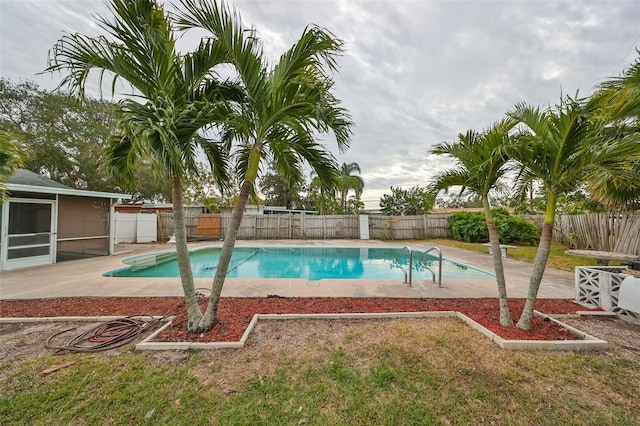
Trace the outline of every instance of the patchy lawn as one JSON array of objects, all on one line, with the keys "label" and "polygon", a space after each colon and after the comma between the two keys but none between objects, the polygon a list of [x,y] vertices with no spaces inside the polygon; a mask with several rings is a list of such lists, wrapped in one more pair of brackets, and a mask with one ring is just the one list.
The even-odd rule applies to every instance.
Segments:
[{"label": "patchy lawn", "polygon": [[[340,424],[359,425],[382,424],[445,424],[628,425],[640,423],[637,391],[640,387],[640,358],[636,351],[622,352],[614,345],[610,351],[599,353],[506,352],[457,319],[372,321],[318,320],[260,322],[245,348],[194,352],[133,353],[128,348],[95,355],[77,354],[54,356],[45,350],[22,357],[4,359],[0,367],[0,424]],[[30,341],[35,345],[49,335],[38,329]],[[17,347],[25,342],[26,337],[8,342]]]}]

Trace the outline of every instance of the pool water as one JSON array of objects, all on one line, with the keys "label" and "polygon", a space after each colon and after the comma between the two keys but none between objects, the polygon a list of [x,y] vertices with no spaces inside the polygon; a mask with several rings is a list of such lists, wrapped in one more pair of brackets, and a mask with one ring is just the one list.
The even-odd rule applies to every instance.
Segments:
[{"label": "pool water", "polygon": [[[391,248],[279,247],[235,247],[227,273],[227,278],[298,278],[310,280],[333,279],[404,279],[404,273],[398,264],[407,269],[409,254],[407,249]],[[179,277],[179,271],[175,252],[165,252],[131,257],[122,261],[130,266],[104,273],[103,276],[118,277]],[[189,252],[194,278],[204,278],[213,277],[221,252],[220,247],[206,247]],[[473,279],[493,279],[494,275],[451,260],[442,258],[442,280]],[[430,253],[425,254],[414,249],[413,280],[432,280],[432,274],[426,267],[432,268],[437,278],[438,270],[438,258]],[[422,263],[414,260],[418,258],[424,259]]]}]

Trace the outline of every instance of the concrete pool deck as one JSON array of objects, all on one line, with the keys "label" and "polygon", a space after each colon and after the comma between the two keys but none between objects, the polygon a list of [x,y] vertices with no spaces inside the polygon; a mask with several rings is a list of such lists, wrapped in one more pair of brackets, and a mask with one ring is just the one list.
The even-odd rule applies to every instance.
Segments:
[{"label": "concrete pool deck", "polygon": [[[158,296],[183,296],[179,278],[122,278],[102,277],[102,273],[125,266],[121,259],[135,255],[163,251],[174,251],[176,246],[164,244],[116,245],[116,255],[70,261],[24,269],[0,272],[0,299],[32,299],[62,297],[96,297],[119,296],[143,297]],[[402,272],[398,270],[398,280],[349,280],[329,279],[311,282],[303,279],[227,279],[222,292],[222,297],[264,297],[271,295],[286,297],[394,297],[417,298],[472,298],[497,297],[495,280],[443,280],[441,289],[430,280],[414,280],[412,288],[404,284]],[[433,246],[426,242],[386,242],[370,240],[243,240],[237,242],[236,246],[303,246],[326,247],[403,247],[407,245],[423,250]],[[574,273],[547,268],[538,294],[540,298],[573,299],[575,294],[574,285]],[[532,264],[512,259],[503,259],[509,298],[526,298]],[[443,257],[489,272],[493,272],[493,262],[489,253],[472,252],[447,246],[441,246]],[[211,288],[212,278],[195,279],[196,287]],[[189,243],[190,248],[209,246],[221,246],[221,242]]]}]

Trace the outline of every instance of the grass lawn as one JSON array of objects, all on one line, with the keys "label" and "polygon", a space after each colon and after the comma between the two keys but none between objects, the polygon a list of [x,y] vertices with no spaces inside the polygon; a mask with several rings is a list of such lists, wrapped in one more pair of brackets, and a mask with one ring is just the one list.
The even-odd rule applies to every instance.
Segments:
[{"label": "grass lawn", "polygon": [[[570,248],[555,242],[552,245],[550,254],[548,259],[547,266],[553,268],[573,272],[576,266],[596,266],[596,260],[591,258],[569,255],[564,252]],[[428,242],[437,245],[446,245],[472,251],[488,253],[489,248],[478,243],[468,243],[459,241],[444,239],[435,239]],[[518,245],[516,249],[512,249],[507,252],[510,258],[526,261],[532,263],[534,262],[537,250],[537,246]]]},{"label": "grass lawn", "polygon": [[[419,424],[466,425],[491,424],[508,425],[638,425],[640,420],[637,391],[640,387],[640,364],[635,360],[608,353],[507,352],[502,350],[457,319],[352,322],[326,321],[320,330],[310,320],[278,325],[263,325],[244,349],[190,352],[179,358],[171,358],[171,353],[137,353],[125,351],[117,356],[77,354],[59,356],[45,355],[2,364],[0,368],[0,424],[62,424],[265,425],[415,425]],[[74,364],[47,375],[42,373],[46,368],[69,362]]]}]

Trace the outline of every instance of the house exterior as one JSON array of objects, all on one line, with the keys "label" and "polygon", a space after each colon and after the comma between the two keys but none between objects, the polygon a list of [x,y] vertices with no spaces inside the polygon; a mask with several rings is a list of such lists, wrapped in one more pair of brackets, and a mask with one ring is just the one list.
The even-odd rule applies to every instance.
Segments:
[{"label": "house exterior", "polygon": [[120,200],[131,199],[131,195],[79,190],[68,187],[38,174],[19,168],[6,185],[10,197],[0,207],[0,270],[5,270],[28,267],[93,256],[113,254],[114,246],[114,207]]}]

